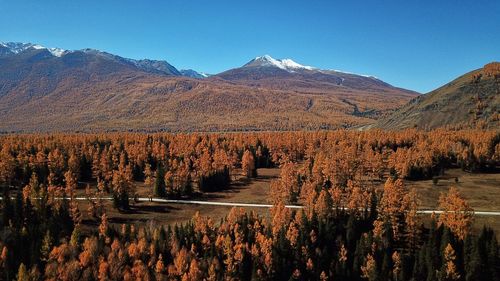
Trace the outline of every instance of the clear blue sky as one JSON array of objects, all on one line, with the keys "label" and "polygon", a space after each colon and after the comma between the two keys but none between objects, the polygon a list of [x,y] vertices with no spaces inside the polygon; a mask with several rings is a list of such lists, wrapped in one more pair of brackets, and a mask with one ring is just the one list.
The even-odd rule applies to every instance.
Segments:
[{"label": "clear blue sky", "polygon": [[14,41],[38,43],[50,47],[58,47],[69,49],[96,48],[130,58],[165,59],[178,68],[189,68],[210,73],[215,73],[242,65],[255,56],[269,54],[276,58],[291,58],[300,63],[328,69],[336,69],[374,75],[394,85],[422,92],[426,92],[465,72],[480,67],[489,61],[500,60],[500,0],[484,1],[480,0],[386,1],[381,0],[365,1],[336,1],[330,0],[290,1],[192,1],[186,0],[164,1],[108,1],[48,0],[42,1],[0,0],[0,41]]}]

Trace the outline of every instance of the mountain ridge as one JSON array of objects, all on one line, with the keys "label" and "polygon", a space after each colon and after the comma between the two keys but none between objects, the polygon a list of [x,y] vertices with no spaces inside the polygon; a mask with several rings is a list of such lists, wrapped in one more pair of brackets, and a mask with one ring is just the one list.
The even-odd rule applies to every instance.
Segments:
[{"label": "mountain ridge", "polygon": [[[80,52],[91,53],[133,64],[142,70],[158,74],[172,75],[203,79],[223,73],[232,70],[232,69],[213,75],[191,69],[178,69],[165,60],[158,60],[145,58],[143,59],[136,59],[128,58],[113,54],[108,52],[90,48],[86,48],[78,50],[70,50],[59,48],[46,47],[35,43],[13,42],[0,42],[0,57],[3,56],[21,53],[29,49],[35,49],[39,50],[44,49],[49,51],[54,57],[61,57],[69,53]],[[265,55],[256,57],[240,67],[233,68],[233,69],[257,66],[273,66],[291,72],[298,70],[309,70],[327,74],[332,73],[340,73],[348,75],[353,75],[366,77],[381,80],[372,75],[359,74],[345,71],[329,69],[322,69],[310,66],[300,64],[289,58],[281,59],[276,59],[267,54]]]},{"label": "mountain ridge", "polygon": [[243,71],[238,80],[219,74],[205,78],[180,76],[166,64],[151,60],[133,60],[93,49],[74,51],[65,51],[57,57],[46,48],[28,48],[15,54],[11,52],[7,54],[2,44],[0,59],[0,131],[46,132],[51,131],[107,131],[112,130],[177,131],[290,130],[305,129],[309,130],[343,128],[370,123],[405,103],[418,94],[412,91],[397,88],[377,79],[351,74],[306,69],[288,61],[284,61],[287,66],[293,66],[295,70],[290,72],[278,67],[239,67]]},{"label": "mountain ridge", "polygon": [[144,71],[158,74],[182,76],[179,70],[164,60],[142,59],[132,59],[123,57],[99,50],[90,48],[86,48],[79,50],[67,50],[59,48],[49,48],[38,44],[15,42],[0,42],[0,56],[18,55],[31,49],[38,50],[48,50],[54,57],[61,58],[66,55],[76,53],[85,53],[97,55],[110,59],[131,64]]},{"label": "mountain ridge", "polygon": [[211,77],[212,79],[216,77],[227,81],[239,83],[254,87],[268,87],[281,90],[290,88],[294,88],[307,91],[312,88],[329,89],[333,88],[361,90],[372,90],[389,93],[389,89],[402,91],[408,94],[416,94],[416,92],[395,87],[371,75],[362,75],[349,72],[345,72],[334,70],[326,70],[308,66],[301,65],[290,59],[275,59],[268,55],[257,57],[240,67],[235,68],[222,72]]}]

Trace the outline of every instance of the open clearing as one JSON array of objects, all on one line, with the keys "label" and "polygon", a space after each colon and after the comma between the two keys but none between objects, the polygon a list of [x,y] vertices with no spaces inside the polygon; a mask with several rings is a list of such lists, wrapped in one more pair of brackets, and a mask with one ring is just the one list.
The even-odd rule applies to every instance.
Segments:
[{"label": "open clearing", "polygon": [[[198,205],[192,204],[187,205],[183,204],[176,204],[145,202],[135,203],[131,206],[131,210],[127,212],[119,212],[113,208],[111,201],[105,201],[106,210],[110,223],[114,224],[131,223],[145,224],[149,223],[171,225],[189,221],[197,211],[203,216],[211,216],[216,223],[227,215],[231,207],[225,206]],[[233,182],[230,189],[218,192],[206,193],[194,199],[203,201],[246,203],[267,204],[267,196],[271,180],[279,176],[279,168],[271,169],[259,169],[257,178],[251,181],[240,178]],[[96,220],[89,217],[85,211],[88,207],[87,202],[80,202],[80,208],[84,214],[84,222],[88,225],[95,225],[99,223]],[[264,208],[248,208],[247,206],[246,211],[253,211],[265,217],[268,213],[268,209]],[[148,197],[148,192],[142,183],[137,185],[138,195]],[[83,190],[79,189],[78,195],[83,195]]]},{"label": "open clearing", "polygon": [[[445,172],[444,179],[440,179],[435,186],[431,180],[417,181],[406,181],[406,186],[410,188],[415,188],[421,201],[421,208],[426,209],[437,209],[439,196],[441,192],[447,192],[450,187],[455,186],[468,202],[475,211],[491,211],[500,209],[500,174],[471,174],[458,169],[452,169]],[[458,178],[458,182],[455,182],[455,178]]]},{"label": "open clearing", "polygon": [[[456,186],[462,194],[476,211],[495,211],[500,210],[500,174],[470,174],[458,169],[453,169],[446,172],[443,178],[435,185],[432,180],[412,181],[405,181],[407,188],[415,188],[421,201],[421,209],[433,210],[437,208],[440,192],[446,192],[450,186]],[[146,202],[134,203],[129,212],[119,212],[112,207],[112,202],[108,201],[105,204],[109,220],[112,224],[133,223],[145,224],[150,223],[157,224],[172,225],[189,221],[197,211],[204,216],[210,216],[217,222],[226,216],[231,207],[206,205]],[[206,193],[193,199],[200,201],[263,204],[268,204],[268,193],[271,180],[279,177],[279,168],[259,169],[257,179],[249,180],[239,177],[232,183],[230,189],[218,192]],[[476,231],[487,225],[500,231],[500,221],[498,216],[476,216],[475,225]],[[148,197],[148,188],[141,183],[137,185],[137,194],[142,197]],[[258,208],[244,207],[248,211],[253,211],[264,216],[268,215],[269,210],[265,208]],[[90,218],[84,211],[85,225],[97,225],[97,220]],[[85,211],[88,206],[86,202],[81,202],[81,210]],[[84,191],[80,189],[78,193],[82,196]],[[457,176],[459,182],[454,182]]]}]

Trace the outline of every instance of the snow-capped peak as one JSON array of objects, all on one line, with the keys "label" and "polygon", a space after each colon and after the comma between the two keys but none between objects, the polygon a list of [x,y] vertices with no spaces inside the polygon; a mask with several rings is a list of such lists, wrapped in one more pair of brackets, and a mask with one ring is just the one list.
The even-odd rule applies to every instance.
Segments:
[{"label": "snow-capped peak", "polygon": [[291,59],[275,59],[268,55],[263,55],[265,56],[261,56],[257,57],[249,63],[247,65],[258,63],[258,65],[263,66],[272,66],[289,71],[294,71],[292,70],[300,69],[313,70],[314,68],[310,66],[305,66],[297,63]]},{"label": "snow-capped peak", "polygon": [[47,48],[48,51],[52,53],[51,54],[57,57],[60,57],[69,51],[59,48]]},{"label": "snow-capped peak", "polygon": [[359,74],[340,70],[330,69],[321,69],[309,66],[305,66],[300,64],[296,62],[291,59],[275,59],[269,55],[262,55],[264,56],[259,56],[244,65],[244,67],[250,66],[267,67],[267,66],[276,67],[291,72],[298,70],[309,70],[318,72],[323,73],[329,73],[334,72],[353,75],[361,76],[374,79],[379,79],[376,77],[371,75]]},{"label": "snow-capped peak", "polygon": [[0,45],[9,49],[12,53],[17,54],[25,51],[31,48],[34,49],[45,49],[49,51],[53,56],[60,57],[66,53],[68,52],[68,51],[58,48],[49,48],[36,44],[29,43],[11,42],[0,42]]},{"label": "snow-capped peak", "polygon": [[282,59],[281,62],[282,65],[287,68],[297,68],[310,70],[314,69],[314,68],[310,66],[306,66],[299,64],[294,61],[290,59]]}]

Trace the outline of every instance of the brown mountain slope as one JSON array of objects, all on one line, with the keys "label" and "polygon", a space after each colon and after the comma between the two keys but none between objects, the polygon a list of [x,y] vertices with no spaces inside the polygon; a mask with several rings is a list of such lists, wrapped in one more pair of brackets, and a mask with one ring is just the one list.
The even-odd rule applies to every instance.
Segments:
[{"label": "brown mountain slope", "polygon": [[492,128],[500,128],[500,63],[495,62],[486,65],[482,68],[468,73],[437,89],[427,94],[417,97],[401,108],[395,111],[392,115],[382,118],[372,125],[367,126],[364,128],[402,129],[416,127],[414,128],[429,129],[445,126],[459,128],[481,127]]},{"label": "brown mountain slope", "polygon": [[18,130],[32,131],[117,130],[168,130],[177,131],[266,130],[283,130],[333,128],[370,123],[374,121],[353,110],[361,110],[368,108],[380,111],[385,111],[400,106],[407,101],[409,97],[393,96],[385,97],[376,93],[367,93],[351,91],[314,93],[282,91],[182,78],[172,78],[141,76],[130,77],[123,75],[107,79],[105,82],[92,82],[75,85],[70,79],[62,81],[55,90],[41,97],[32,97],[27,101],[12,107],[14,93],[0,98],[1,130],[5,131]]},{"label": "brown mountain slope", "polygon": [[[311,91],[311,89],[322,90],[330,90],[334,89],[343,90],[348,89],[365,91],[383,94],[400,93],[415,96],[415,92],[394,87],[372,76],[361,75],[332,70],[325,70],[299,65],[295,67],[286,68],[282,65],[277,66],[269,62],[265,57],[267,57],[271,60],[281,62],[266,55],[262,57],[258,57],[241,67],[232,69],[215,75],[211,79],[221,78],[221,79],[235,83],[251,86],[285,90],[291,89]],[[289,59],[285,59],[285,61],[290,61],[295,64],[297,64]]]},{"label": "brown mountain slope", "polygon": [[[254,86],[244,83],[216,78],[203,80],[149,73],[122,61],[106,56],[97,56],[92,53],[74,52],[58,57],[51,56],[45,50],[30,50],[21,54],[0,58],[0,131],[106,131],[110,130],[183,131],[266,130],[312,129],[346,127],[370,123],[381,114],[392,110],[404,104],[417,94],[389,86],[383,89],[372,87],[359,88],[326,84],[318,86],[306,80],[287,78],[292,83],[306,83],[308,87],[297,87],[290,83],[278,88],[271,85]],[[277,80],[275,85],[282,83]]]}]

